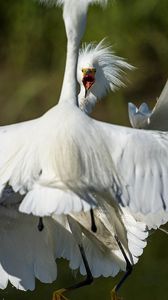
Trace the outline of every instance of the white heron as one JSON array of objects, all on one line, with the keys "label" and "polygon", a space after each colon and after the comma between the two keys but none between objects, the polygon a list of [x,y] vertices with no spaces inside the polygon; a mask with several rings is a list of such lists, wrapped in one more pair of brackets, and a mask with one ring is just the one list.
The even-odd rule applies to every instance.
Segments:
[{"label": "white heron", "polygon": [[[0,237],[3,242],[3,247],[1,247],[1,258],[2,266],[0,276],[0,286],[3,290],[7,286],[8,280],[17,288],[23,290],[33,290],[35,286],[35,277],[44,282],[51,282],[56,279],[56,265],[53,261],[60,256],[69,259],[71,268],[80,268],[82,275],[85,271],[82,260],[79,256],[79,250],[71,234],[68,222],[65,217],[58,217],[56,222],[49,218],[44,219],[45,230],[39,235],[37,228],[38,221],[37,217],[29,216],[22,214],[17,211],[22,198],[19,194],[14,194],[11,190],[7,188],[1,198],[0,210],[1,216],[1,224]],[[97,210],[96,215],[100,215],[99,220],[96,218],[98,230],[97,242],[93,241],[95,237],[88,226],[89,222],[89,215],[86,214],[73,216],[74,219],[71,223],[76,219],[82,228],[77,232],[83,232],[82,241],[90,267],[93,276],[108,275],[116,275],[121,267],[124,271],[126,267],[125,261],[114,240],[114,232],[108,231],[108,220],[103,212]],[[82,91],[84,86],[81,80],[81,69],[80,65],[87,66],[87,62],[96,68],[96,81],[94,85],[94,96],[90,89],[86,98],[82,97],[82,93],[77,97],[81,107],[86,111],[83,101],[84,98],[86,104],[101,96],[109,89],[114,90],[115,86],[123,85],[120,76],[123,69],[131,68],[131,66],[118,57],[114,56],[111,52],[109,47],[105,47],[104,40],[97,45],[92,43],[83,48],[79,56],[78,73]],[[133,221],[133,226],[136,227],[136,231],[137,239],[142,240],[146,238],[147,234],[145,229],[145,225],[136,223],[131,216],[131,221],[127,221],[129,213],[122,209],[118,215],[119,222],[121,227],[124,221],[125,232],[131,234],[132,230],[130,225]],[[131,242],[131,238],[128,237],[128,247],[130,255],[130,260],[134,264],[137,260],[137,256],[141,254],[143,247],[147,244],[142,242],[138,247],[138,251],[134,246],[138,241]],[[110,251],[106,245],[107,241],[104,237],[105,232],[108,233],[108,244],[111,238]],[[15,251],[9,246],[14,240],[17,248]],[[109,254],[104,255],[102,251],[102,246]],[[103,85],[101,91],[97,88],[103,81]],[[126,241],[126,236],[124,241],[118,232],[118,235],[124,244]],[[44,251],[39,251],[41,247]],[[65,245],[64,240],[66,240],[66,248]]]},{"label": "white heron", "polygon": [[[64,218],[64,225],[73,235],[77,243],[75,246],[73,237],[66,243],[65,258],[70,259],[70,269],[79,268],[82,275],[88,274],[85,280],[73,286],[73,288],[92,283],[93,277],[106,276],[115,276],[120,270],[125,271],[128,276],[131,273],[132,265],[138,261],[138,257],[141,255],[146,244],[147,233],[146,226],[143,222],[137,222],[127,209],[122,208],[119,204],[119,207],[113,207],[109,206],[104,209],[97,208],[95,211],[95,216],[97,232],[93,233],[91,229],[90,219],[90,215],[86,213],[70,214],[72,215]],[[80,92],[78,96],[79,107],[86,113],[90,112],[98,100],[109,90],[114,90],[118,87],[123,85],[121,74],[122,76],[124,69],[132,69],[132,66],[127,63],[121,58],[116,56],[112,53],[111,48],[106,46],[104,40],[98,44],[92,43],[84,46],[80,51],[78,65],[77,69],[78,79],[80,86]],[[55,298],[63,297],[61,293],[72,289],[72,287],[56,291]],[[125,258],[121,250],[116,241],[115,236],[120,240],[123,246]],[[124,279],[122,279],[116,288],[117,291]],[[113,299],[118,299],[113,289]],[[84,89],[86,85],[87,89],[87,96]],[[79,256],[79,249],[83,255]],[[58,222],[58,216],[54,217]],[[59,219],[62,225],[62,218]]]},{"label": "white heron", "polygon": [[[103,95],[111,88],[113,90],[115,86],[114,83],[118,82],[118,85],[123,83],[118,81],[118,77],[121,71],[121,66],[130,69],[132,67],[112,54],[109,47],[106,47],[102,40],[98,45],[92,43],[85,46],[80,52],[77,72],[78,74],[78,80],[81,87],[78,99],[80,108],[85,112],[90,113],[97,101],[99,89]],[[111,215],[109,219],[100,209],[95,212],[96,218],[96,224],[99,224],[99,231],[96,237],[107,249],[108,266],[110,266],[110,271],[115,267],[111,268],[110,259],[111,255],[115,253],[114,249],[116,246],[114,240],[115,228],[120,226],[114,220],[114,212],[109,206],[108,211],[111,210]],[[90,230],[89,215],[87,220],[86,214],[81,214],[73,216],[80,225],[84,235],[85,235],[84,241],[85,241],[84,249],[87,248],[87,239],[86,237],[89,233],[91,243],[93,247],[95,236]],[[145,220],[148,225],[147,228],[151,228],[151,222],[153,222],[153,215],[147,215],[147,217],[142,215],[136,215],[134,222],[137,220],[143,220],[144,224],[140,224],[145,227]],[[126,244],[129,248],[129,231],[124,220],[124,211],[122,211],[122,222],[125,229],[122,231],[128,234],[128,239]],[[87,253],[86,257],[89,258],[89,265],[92,271],[93,260],[96,256],[94,252],[90,257],[90,253]],[[94,261],[94,271],[99,272],[100,270],[97,265],[96,258]],[[90,83],[90,87],[85,98],[84,85],[89,86]],[[157,221],[157,216],[154,215],[156,228],[160,225]],[[133,262],[130,255],[127,251],[127,254],[132,264]],[[99,79],[104,78],[106,79],[105,84]],[[129,212],[128,219],[134,218]],[[108,227],[109,228],[108,237],[105,233]],[[104,255],[100,260],[104,265]],[[78,239],[78,244],[81,244],[82,238]],[[101,244],[99,244],[97,249],[102,249]],[[164,91],[162,93],[162,97],[166,95]],[[119,223],[120,218],[118,214],[117,219]],[[105,267],[106,272],[108,272],[108,267]],[[89,76],[85,77],[85,74],[89,74]],[[118,261],[114,258],[113,258],[116,263]],[[162,214],[163,222],[165,222]],[[122,261],[125,265],[125,260]],[[82,80],[84,76],[85,80]],[[113,219],[113,225],[111,224]],[[135,223],[135,225],[139,223]],[[139,240],[138,234],[137,236]]]},{"label": "white heron", "polygon": [[[168,139],[167,134],[133,129],[99,122],[82,113],[77,105],[76,86],[76,69],[79,43],[85,27],[87,7],[90,1],[79,1],[76,5],[71,1],[58,1],[63,4],[63,15],[68,39],[67,52],[67,58],[64,79],[59,103],[40,118],[24,123],[2,127],[0,131],[2,157],[0,166],[1,184],[1,190],[8,181],[13,189],[22,193],[26,193],[19,210],[29,213],[33,213],[40,216],[56,213],[67,213],[73,211],[87,210],[97,202],[101,203],[100,198],[107,193],[124,206],[128,206],[132,211],[147,214],[167,211],[167,189],[166,185],[167,155],[167,147]],[[153,188],[149,189],[149,183]],[[93,193],[97,195],[96,200]],[[138,149],[134,145],[138,145]]]},{"label": "white heron", "polygon": [[[3,247],[1,247],[1,276],[0,287],[4,289],[7,285],[8,279],[16,288],[26,290],[28,289],[33,290],[35,285],[35,277],[36,277],[43,282],[52,282],[56,277],[56,266],[53,261],[58,257],[65,257],[71,259],[71,265],[74,266],[74,256],[67,250],[68,254],[66,254],[66,250],[62,245],[62,248],[57,246],[62,244],[64,238],[68,245],[67,234],[63,231],[62,233],[61,227],[49,218],[44,218],[45,230],[39,235],[37,228],[37,218],[32,216],[27,216],[18,212],[18,206],[22,199],[17,193],[14,197],[12,193],[7,196],[8,190],[6,189],[1,198],[1,227],[0,236],[3,241]],[[93,275],[97,274],[97,276],[103,274],[115,274],[119,270],[113,268],[113,265],[112,254],[110,258],[111,262],[111,270],[103,267],[103,261],[107,261],[106,257],[101,263],[101,269],[99,265],[99,271],[96,270],[96,257],[95,260]],[[117,254],[113,255],[117,257],[121,264],[123,269],[126,261],[122,262],[122,255],[115,250]],[[17,248],[12,255],[13,247],[9,247],[14,241]],[[58,232],[61,231],[63,237],[59,244]],[[73,250],[75,253],[75,247],[73,238],[70,243],[72,248],[73,243]],[[97,256],[97,263],[102,254],[99,249]],[[82,263],[78,258],[78,264],[81,270],[83,269]],[[139,224],[136,229],[144,232],[144,227],[139,229]],[[75,255],[75,262],[77,258],[78,249]],[[142,244],[139,248],[143,248],[146,243]],[[65,223],[61,218],[61,226]],[[86,217],[83,217],[83,222],[86,221]],[[96,254],[96,249],[91,251]],[[87,252],[92,249],[90,245],[90,250],[85,251]],[[147,235],[144,233],[143,238]],[[129,229],[129,221],[127,226]],[[133,261],[136,261],[135,256]],[[68,225],[64,225],[65,228]],[[86,243],[85,239],[84,246]]]},{"label": "white heron", "polygon": [[[162,221],[162,215],[167,209],[167,193],[166,182],[167,160],[167,147],[168,139],[167,134],[152,133],[115,126],[96,121],[83,114],[77,106],[76,85],[76,68],[79,43],[84,29],[87,6],[91,1],[81,0],[77,2],[68,0],[58,2],[64,5],[64,19],[68,38],[66,70],[59,104],[40,118],[24,123],[2,127],[0,133],[1,145],[0,149],[1,155],[0,167],[1,191],[8,182],[15,191],[26,194],[20,207],[22,211],[40,216],[49,215],[53,213],[67,213],[73,211],[87,210],[98,202],[99,206],[105,200],[112,206],[111,196],[113,196],[116,202],[129,207],[134,212],[140,212],[144,214],[159,212]],[[163,161],[158,159],[159,154]],[[133,146],[138,145],[138,150]],[[145,177],[145,170],[148,171]],[[154,145],[154,150],[150,147]],[[155,225],[155,219],[152,224]]]},{"label": "white heron", "polygon": [[[98,230],[96,236],[90,229],[90,214],[79,214],[71,215],[68,219],[64,216],[58,218],[55,215],[56,222],[49,218],[43,219],[45,229],[39,234],[37,228],[38,218],[31,216],[27,216],[18,212],[19,203],[22,201],[22,197],[17,194],[14,195],[11,190],[5,188],[1,202],[1,226],[0,237],[3,241],[3,246],[1,250],[1,258],[2,266],[0,276],[0,288],[6,288],[8,280],[17,288],[23,290],[33,290],[35,286],[35,277],[44,282],[51,282],[56,279],[56,265],[53,261],[60,256],[69,259],[71,269],[79,268],[81,273],[85,276],[86,272],[78,247],[80,246],[81,252],[85,250],[87,261],[93,277],[104,276],[114,276],[121,270],[125,271],[127,267],[125,259],[116,242],[115,237],[116,232],[132,264],[136,263],[146,244],[147,233],[145,224],[136,221],[131,215],[128,210],[121,207],[117,211],[117,218],[111,218],[115,211],[109,206],[108,208],[109,214],[108,218],[104,211],[100,209],[95,210],[96,224]],[[92,43],[84,47],[81,51],[79,56],[78,73],[78,79],[81,86],[81,91],[78,100],[80,104],[80,108],[87,112],[91,102],[92,108],[97,99],[101,97],[109,89],[114,90],[114,88],[123,84],[121,80],[121,74],[123,69],[131,68],[131,66],[118,57],[114,56],[111,52],[110,47],[106,47],[103,40],[97,45]],[[91,90],[89,88],[86,99],[82,95],[83,88],[82,71],[82,67],[90,66],[96,70],[95,83]],[[15,239],[16,250],[9,246]],[[73,235],[72,237],[69,221],[72,229]],[[84,283],[89,283],[88,277]]]},{"label": "white heron", "polygon": [[[103,210],[99,209],[95,211],[97,231],[95,235],[91,230],[90,215],[85,213],[71,215],[67,220],[66,216],[57,218],[55,215],[56,222],[50,218],[45,218],[43,221],[45,229],[39,234],[37,228],[38,221],[37,217],[29,216],[22,214],[17,211],[19,203],[22,201],[22,197],[17,194],[14,195],[10,189],[5,189],[1,202],[1,225],[0,238],[3,239],[3,246],[1,250],[1,257],[0,261],[4,263],[0,275],[0,287],[5,289],[8,279],[16,288],[25,290],[29,289],[33,290],[35,286],[35,277],[44,282],[51,282],[56,279],[56,265],[53,261],[59,257],[63,257],[69,260],[71,269],[80,269],[81,274],[86,275],[86,270],[78,248],[78,244],[88,264],[93,277],[104,276],[114,276],[121,270],[125,271],[127,267],[126,262],[115,240],[116,233],[123,246],[132,265],[135,264],[142,253],[146,243],[147,232],[145,224],[136,221],[131,215],[128,210],[121,207],[115,209],[117,213],[117,217],[113,217],[116,213],[112,207],[108,207],[109,216],[108,217]],[[81,75],[82,64],[85,69],[87,64],[96,69],[96,73],[94,87],[94,101],[99,95],[97,86],[102,84],[99,80],[99,76],[106,78],[106,83],[102,86],[101,93],[105,93],[109,88],[114,89],[116,85],[122,85],[120,74],[124,68],[132,68],[122,59],[115,56],[111,53],[110,47],[106,47],[103,40],[98,44],[90,44],[84,47],[80,52],[78,68],[79,80],[82,90],[83,86]],[[92,89],[89,90],[86,98],[83,98],[81,92],[78,99],[82,110],[86,111],[84,103],[89,107],[90,100],[93,108],[93,100]],[[16,248],[21,250],[19,251],[8,246],[15,241]],[[84,282],[89,284],[93,278],[88,276]],[[128,272],[132,269],[130,265]],[[39,251],[42,246],[43,251]],[[38,268],[33,266],[38,264]],[[4,282],[4,272],[6,280]],[[4,249],[10,249],[5,252]],[[71,233],[72,228],[73,237]],[[14,262],[16,267],[14,268]]]},{"label": "white heron", "polygon": [[[143,248],[146,244],[145,239],[148,235],[144,224],[136,221],[128,210],[124,210],[121,206],[116,218],[114,218],[115,210],[108,206],[109,218],[102,210],[98,209],[95,211],[96,223],[98,230],[96,236],[90,229],[90,215],[85,213],[72,215],[66,219],[66,217],[58,217],[56,223],[50,218],[44,218],[45,229],[42,234],[38,234],[37,227],[38,219],[31,216],[27,216],[17,212],[18,205],[22,198],[15,195],[16,201],[13,198],[13,194],[9,193],[10,197],[7,197],[7,189],[6,192],[1,200],[2,204],[1,215],[1,229],[0,236],[3,241],[3,245],[1,253],[1,261],[5,261],[1,273],[1,277],[0,287],[5,288],[7,284],[7,278],[17,289],[34,289],[35,283],[35,276],[43,282],[50,282],[56,279],[56,266],[53,260],[59,257],[69,258],[71,270],[79,267],[81,274],[85,275],[86,271],[77,246],[75,242],[75,237],[78,244],[83,247],[93,277],[104,276],[114,276],[118,273],[119,269],[125,271],[126,267],[126,262],[114,239],[115,232],[124,247],[131,264],[137,263],[138,256],[142,254]],[[103,95],[109,89],[113,90],[116,85],[122,85],[120,74],[123,68],[132,69],[129,65],[120,58],[113,55],[110,48],[105,45],[103,40],[99,44],[93,43],[84,46],[80,52],[78,66],[78,80],[81,86],[81,91],[78,98],[80,108],[88,114],[97,102],[98,95],[100,99],[99,89]],[[80,75],[84,76],[82,69],[88,70],[96,70],[96,76],[94,76],[94,83],[88,92],[86,98],[83,97],[83,79]],[[13,248],[9,247],[9,243],[14,243],[20,251],[14,251]],[[70,222],[74,234],[74,238],[72,236],[68,221]],[[34,269],[34,265],[37,259],[39,266]],[[105,78],[107,83],[102,82],[99,78]],[[35,273],[37,269],[40,270],[39,275]],[[13,261],[15,261],[15,268],[13,268]],[[92,92],[93,87],[95,92]],[[118,228],[117,233],[115,228]]]}]

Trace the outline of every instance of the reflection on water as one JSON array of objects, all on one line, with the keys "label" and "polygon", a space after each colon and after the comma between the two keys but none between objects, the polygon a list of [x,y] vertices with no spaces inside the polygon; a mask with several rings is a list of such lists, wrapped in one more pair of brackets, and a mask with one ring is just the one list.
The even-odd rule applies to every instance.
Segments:
[{"label": "reflection on water", "polygon": [[[144,254],[141,258],[139,263],[135,266],[132,274],[123,287],[120,292],[124,299],[125,300],[168,300],[168,235],[158,231],[149,237],[148,241],[148,245],[145,250]],[[42,284],[38,282],[35,292],[24,292],[18,291],[14,288],[10,287],[4,291],[0,291],[0,300],[39,300],[52,300],[52,292],[56,289],[63,287],[68,286],[82,278],[68,269],[68,263],[60,260],[58,263],[58,279],[56,283],[52,284]],[[72,292],[66,295],[72,300],[88,300],[92,299],[97,300],[110,300],[110,291],[121,275],[120,273],[119,276],[114,279],[110,278],[102,278],[96,279],[92,285]]]}]

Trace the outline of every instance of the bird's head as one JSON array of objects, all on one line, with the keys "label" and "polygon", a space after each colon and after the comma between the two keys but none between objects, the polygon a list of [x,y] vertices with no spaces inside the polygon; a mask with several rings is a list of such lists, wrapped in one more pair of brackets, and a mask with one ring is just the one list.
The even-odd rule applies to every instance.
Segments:
[{"label": "bird's head", "polygon": [[85,67],[87,68],[82,68],[82,82],[85,89],[85,98],[87,95],[88,90],[92,87],[95,82],[95,78],[96,68],[92,67]]},{"label": "bird's head", "polygon": [[109,90],[113,91],[123,85],[122,76],[125,70],[134,68],[130,64],[126,63],[123,59],[114,55],[112,51],[111,47],[107,46],[105,40],[102,40],[99,44],[93,43],[85,44],[80,51],[79,55],[77,71],[77,77],[80,87],[80,92],[78,98],[79,105],[86,113],[90,113],[97,101],[101,99]]}]

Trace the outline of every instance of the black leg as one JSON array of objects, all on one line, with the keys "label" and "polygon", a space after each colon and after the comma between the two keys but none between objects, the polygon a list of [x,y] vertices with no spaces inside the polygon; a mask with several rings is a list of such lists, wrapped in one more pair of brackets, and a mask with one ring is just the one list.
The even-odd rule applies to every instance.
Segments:
[{"label": "black leg", "polygon": [[91,223],[91,229],[95,234],[97,231],[97,229],[94,216],[94,212],[92,208],[90,209]]},{"label": "black leg", "polygon": [[39,231],[41,232],[44,228],[43,219],[42,217],[39,217],[39,221],[38,226],[37,226]]},{"label": "black leg", "polygon": [[85,279],[86,280],[84,280],[69,287],[58,290],[53,293],[53,300],[69,300],[62,294],[64,293],[72,290],[77,289],[84,286],[89,285],[93,282],[93,277],[90,269],[89,266],[85,253],[84,249],[82,245],[79,245],[79,248],[83,261],[86,271],[87,275]]},{"label": "black leg", "polygon": [[88,90],[86,88],[85,90],[85,97],[86,99],[87,95]]},{"label": "black leg", "polygon": [[116,286],[113,288],[112,293],[112,300],[114,299],[115,300],[119,300],[120,298],[119,299],[116,293],[117,293],[117,292],[121,287],[129,275],[132,273],[133,267],[128,258],[120,241],[116,235],[115,237],[116,241],[123,255],[126,262],[126,271],[124,275]]},{"label": "black leg", "polygon": [[84,249],[82,245],[79,245],[79,248],[83,261],[86,271],[87,274],[85,280],[82,281],[71,286],[65,289],[67,290],[71,290],[79,288],[84,286],[89,285],[93,282],[93,277],[90,269],[89,266],[85,253]]}]

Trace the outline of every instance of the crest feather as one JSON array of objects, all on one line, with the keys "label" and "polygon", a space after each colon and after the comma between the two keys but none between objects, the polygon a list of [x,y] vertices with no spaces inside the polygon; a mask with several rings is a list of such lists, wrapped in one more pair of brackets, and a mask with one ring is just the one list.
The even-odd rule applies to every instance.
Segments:
[{"label": "crest feather", "polygon": [[95,82],[93,86],[90,90],[87,97],[85,99],[81,90],[78,99],[80,107],[86,112],[90,113],[97,101],[101,99],[109,90],[113,91],[119,87],[124,86],[123,77],[125,70],[130,70],[134,68],[122,58],[115,55],[112,50],[112,47],[107,45],[105,41],[107,39],[103,39],[99,44],[94,43],[84,44],[81,50],[79,56],[77,72],[78,82],[82,85],[81,79],[82,77],[82,71],[81,73],[82,68],[90,67],[94,67],[96,69]]}]

